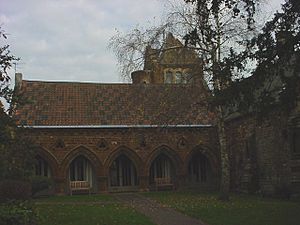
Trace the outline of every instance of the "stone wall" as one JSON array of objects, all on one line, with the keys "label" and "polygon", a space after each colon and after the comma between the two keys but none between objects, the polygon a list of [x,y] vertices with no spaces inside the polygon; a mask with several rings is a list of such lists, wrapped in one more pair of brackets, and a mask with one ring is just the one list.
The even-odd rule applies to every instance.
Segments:
[{"label": "stone wall", "polygon": [[227,125],[227,131],[228,145],[230,150],[231,170],[231,189],[244,192],[261,192],[266,195],[288,195],[299,192],[296,187],[299,187],[300,175],[295,168],[299,168],[300,162],[293,154],[292,145],[293,139],[291,130],[295,127],[291,121],[291,115],[283,113],[279,111],[274,111],[260,120],[257,119],[253,116],[242,117],[229,121]]}]

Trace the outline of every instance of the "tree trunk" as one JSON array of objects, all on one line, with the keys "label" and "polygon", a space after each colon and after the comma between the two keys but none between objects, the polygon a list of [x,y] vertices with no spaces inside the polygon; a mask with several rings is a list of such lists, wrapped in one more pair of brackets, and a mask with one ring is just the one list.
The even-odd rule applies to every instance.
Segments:
[{"label": "tree trunk", "polygon": [[220,194],[219,199],[221,200],[228,201],[229,199],[229,193],[230,179],[229,160],[229,156],[227,148],[226,140],[225,125],[223,113],[221,106],[219,106],[218,109],[218,125],[217,123],[219,141],[220,149],[221,170],[221,175]]}]

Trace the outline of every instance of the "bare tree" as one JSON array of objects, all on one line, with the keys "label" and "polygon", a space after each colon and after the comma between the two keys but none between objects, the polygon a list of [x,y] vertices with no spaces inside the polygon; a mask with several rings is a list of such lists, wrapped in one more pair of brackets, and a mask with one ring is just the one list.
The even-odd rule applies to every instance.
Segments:
[{"label": "bare tree", "polygon": [[214,100],[211,105],[213,108],[217,118],[217,126],[221,157],[221,193],[220,198],[226,201],[229,197],[229,183],[230,179],[229,168],[229,158],[226,144],[225,123],[225,111],[222,93],[237,79],[240,79],[247,74],[245,72],[249,66],[249,61],[251,61],[247,54],[243,54],[249,45],[249,41],[256,33],[254,17],[257,5],[260,0],[242,0],[238,1],[230,0],[187,0],[184,2],[176,2],[169,5],[168,11],[161,25],[148,28],[136,28],[125,35],[120,33],[111,38],[110,46],[117,56],[121,73],[123,77],[128,77],[133,70],[140,69],[142,65],[144,57],[144,49],[148,46],[154,47],[165,51],[172,50],[167,48],[163,48],[165,33],[171,32],[186,44],[181,48],[189,48],[194,50],[203,61],[203,73],[212,93]]}]

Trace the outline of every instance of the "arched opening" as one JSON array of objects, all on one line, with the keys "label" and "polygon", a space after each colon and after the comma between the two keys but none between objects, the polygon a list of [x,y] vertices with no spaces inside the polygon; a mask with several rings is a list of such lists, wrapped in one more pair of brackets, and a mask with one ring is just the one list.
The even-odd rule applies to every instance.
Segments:
[{"label": "arched opening", "polygon": [[132,161],[125,155],[123,154],[119,156],[111,163],[109,170],[110,186],[113,187],[134,187],[138,185],[138,180],[136,168]]},{"label": "arched opening", "polygon": [[36,176],[38,176],[51,177],[51,170],[49,165],[48,162],[41,157],[40,156],[36,156],[35,173]]},{"label": "arched opening", "polygon": [[203,154],[199,152],[195,152],[192,156],[189,162],[188,167],[188,182],[190,186],[209,186],[212,182],[212,177],[213,175],[211,165],[207,157]]},{"label": "arched opening", "polygon": [[162,153],[155,158],[151,164],[149,178],[149,182],[151,186],[155,185],[156,187],[161,186],[172,186],[174,180],[173,180],[175,176],[175,171],[174,166],[170,158],[166,155]]},{"label": "arched opening", "polygon": [[91,189],[92,188],[93,188],[95,180],[95,176],[92,165],[91,164],[89,160],[85,157],[81,155],[73,159],[69,167],[69,178],[71,182],[74,181],[84,181],[88,183]]}]

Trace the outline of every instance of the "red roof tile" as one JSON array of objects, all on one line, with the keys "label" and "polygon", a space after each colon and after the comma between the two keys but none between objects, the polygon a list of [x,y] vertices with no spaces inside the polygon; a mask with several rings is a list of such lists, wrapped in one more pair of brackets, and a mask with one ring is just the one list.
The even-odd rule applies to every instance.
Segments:
[{"label": "red roof tile", "polygon": [[88,83],[56,82],[22,81],[22,87],[21,91],[23,95],[29,102],[25,105],[19,107],[16,113],[16,118],[19,124],[30,126],[78,126],[101,125],[199,125],[212,124],[212,114],[207,111],[207,107],[206,100],[207,92],[199,87],[194,85],[136,84],[106,84]]}]

